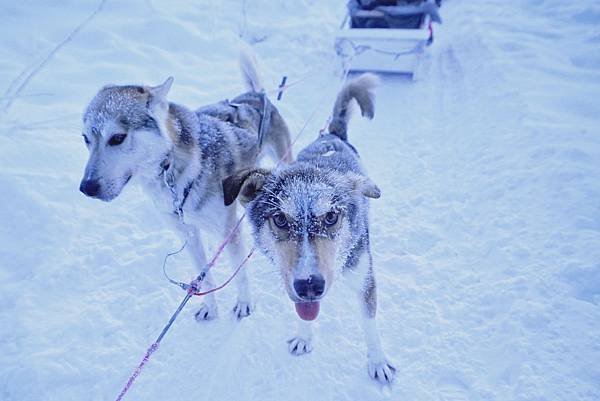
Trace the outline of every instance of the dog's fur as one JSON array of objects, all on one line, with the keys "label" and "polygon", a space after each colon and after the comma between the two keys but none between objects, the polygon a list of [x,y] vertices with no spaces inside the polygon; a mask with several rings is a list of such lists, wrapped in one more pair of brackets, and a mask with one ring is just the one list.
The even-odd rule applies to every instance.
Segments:
[{"label": "dog's fur", "polygon": [[[292,160],[285,154],[290,144],[290,135],[284,120],[262,91],[254,59],[248,52],[243,52],[240,58],[243,76],[249,90],[230,102],[225,101],[193,111],[166,100],[173,79],[169,78],[157,87],[108,85],[101,89],[88,105],[83,118],[83,135],[90,154],[80,188],[86,195],[105,201],[110,201],[118,196],[131,178],[142,184],[156,204],[182,236],[188,238],[188,249],[197,268],[203,269],[207,262],[200,234],[201,229],[216,230],[225,237],[237,222],[236,205],[224,206],[221,182],[223,178],[241,169],[254,167],[263,148],[271,148],[277,159]],[[233,312],[240,318],[249,315],[252,307],[246,274],[242,269],[236,280],[238,287],[238,301]],[[232,265],[237,266],[244,255],[238,230],[228,247]],[[210,320],[216,316],[217,310],[214,295],[209,295],[196,317],[200,320]],[[214,285],[209,271],[204,283],[210,288]],[[185,223],[177,216],[178,206],[182,206]]]},{"label": "dog's fur", "polygon": [[[258,247],[280,270],[286,290],[291,300],[297,304],[318,302],[328,291],[337,272],[341,272],[358,295],[368,350],[368,370],[371,377],[383,383],[390,383],[395,375],[395,369],[387,360],[382,350],[375,321],[376,307],[376,289],[369,238],[368,219],[368,198],[379,198],[380,190],[365,174],[355,148],[347,142],[347,128],[352,100],[358,101],[363,117],[372,118],[374,114],[374,88],[378,81],[374,75],[365,74],[345,85],[337,97],[328,131],[299,153],[297,162],[271,172],[263,169],[243,170],[223,181],[225,204],[231,204],[237,197],[245,205]],[[297,355],[312,351],[310,323],[302,321],[300,333],[289,341],[290,352]],[[308,297],[299,296],[297,283],[311,283],[311,276],[324,280],[323,291],[309,293]]]}]

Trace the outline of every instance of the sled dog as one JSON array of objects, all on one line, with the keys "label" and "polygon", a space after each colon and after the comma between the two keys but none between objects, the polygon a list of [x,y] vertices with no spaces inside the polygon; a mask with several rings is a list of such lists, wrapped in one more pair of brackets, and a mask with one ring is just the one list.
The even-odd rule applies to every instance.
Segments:
[{"label": "sled dog", "polygon": [[[224,206],[221,180],[237,171],[254,167],[263,151],[272,151],[277,159],[292,160],[287,153],[290,143],[290,134],[285,122],[275,106],[270,102],[263,90],[252,55],[243,51],[239,62],[248,91],[230,101],[224,101],[193,111],[181,105],[169,102],[167,96],[173,82],[172,76],[159,86],[111,85],[103,87],[90,102],[83,115],[83,138],[90,153],[79,190],[89,197],[108,202],[116,198],[130,181],[140,183],[169,223],[187,240],[187,248],[196,267],[201,270],[208,263],[200,234],[207,230],[223,237],[229,234],[237,221],[236,204]],[[239,318],[247,316],[253,311],[246,271],[242,269],[236,278],[238,297],[233,313]],[[238,231],[232,238],[227,248],[233,267],[237,266],[245,255]],[[197,320],[210,320],[217,316],[217,310],[214,295],[210,294],[196,315]],[[206,287],[213,288],[214,282],[209,271],[204,281]]]},{"label": "sled dog", "polygon": [[368,373],[374,379],[384,384],[393,382],[396,371],[383,352],[375,320],[377,303],[374,268],[370,247],[368,219],[369,198],[380,198],[380,190],[366,175],[356,150],[348,141],[347,128],[351,113],[352,100],[356,100],[364,117],[374,117],[374,89],[378,80],[373,74],[364,74],[345,85],[337,96],[328,130],[300,152],[296,162],[271,171],[259,168],[245,169],[223,180],[224,202],[231,206],[237,198],[245,206],[257,246],[280,271],[286,291],[300,317],[298,334],[288,341],[291,354],[300,355],[311,351],[311,320],[317,319],[321,301],[328,291],[339,272],[356,292],[367,345]]}]

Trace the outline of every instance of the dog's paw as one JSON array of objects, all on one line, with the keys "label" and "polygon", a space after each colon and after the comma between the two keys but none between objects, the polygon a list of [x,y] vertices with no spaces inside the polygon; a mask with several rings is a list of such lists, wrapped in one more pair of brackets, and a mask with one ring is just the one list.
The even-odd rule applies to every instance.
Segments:
[{"label": "dog's paw", "polygon": [[288,341],[288,347],[289,351],[292,355],[299,356],[311,352],[313,348],[312,347],[310,339],[306,339],[299,337],[294,337]]},{"label": "dog's paw", "polygon": [[376,380],[380,383],[385,385],[390,384],[394,381],[396,374],[396,368],[392,365],[386,360],[378,362],[368,362],[368,371],[369,375],[372,379]]},{"label": "dog's paw", "polygon": [[217,309],[216,305],[208,305],[210,304],[203,303],[200,308],[195,314],[195,317],[196,321],[200,322],[209,321],[215,319],[217,316]]},{"label": "dog's paw", "polygon": [[248,302],[238,301],[236,304],[233,309],[233,313],[235,317],[239,320],[249,316],[253,311],[252,303]]}]

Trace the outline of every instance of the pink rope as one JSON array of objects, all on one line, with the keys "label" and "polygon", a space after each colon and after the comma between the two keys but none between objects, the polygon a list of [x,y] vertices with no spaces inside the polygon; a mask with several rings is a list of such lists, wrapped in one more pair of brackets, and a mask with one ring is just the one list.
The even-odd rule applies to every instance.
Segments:
[{"label": "pink rope", "polygon": [[229,243],[239,228],[246,215],[245,211],[235,225],[224,240],[219,247],[211,260],[207,265],[206,272],[214,265],[216,261]]},{"label": "pink rope", "polygon": [[158,349],[160,343],[154,342],[148,349],[144,357],[133,373],[130,377],[127,383],[115,401],[121,401],[141,372],[143,368],[150,358],[153,353]]},{"label": "pink rope", "polygon": [[238,266],[236,269],[224,283],[219,286],[203,292],[194,292],[193,295],[198,296],[203,296],[220,290],[229,284],[233,279],[237,275],[241,269],[252,256],[256,249],[257,248],[253,247],[248,254],[244,259]]}]

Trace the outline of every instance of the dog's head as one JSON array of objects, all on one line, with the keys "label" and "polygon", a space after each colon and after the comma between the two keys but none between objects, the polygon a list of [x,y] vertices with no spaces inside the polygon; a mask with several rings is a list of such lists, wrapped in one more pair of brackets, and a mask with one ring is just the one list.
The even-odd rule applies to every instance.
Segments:
[{"label": "dog's head", "polygon": [[257,245],[280,270],[285,288],[290,298],[296,305],[297,312],[302,319],[314,320],[319,313],[319,301],[324,297],[331,285],[336,271],[340,269],[358,241],[366,232],[368,203],[366,198],[379,198],[380,192],[376,185],[362,175],[321,170],[302,163],[298,163],[281,171],[271,173],[262,169],[245,170],[224,180],[223,184],[225,205],[232,204],[237,197],[246,207]]},{"label": "dog's head", "polygon": [[83,119],[83,137],[90,154],[80,186],[80,189],[85,195],[105,201],[110,201],[117,197],[130,179],[135,175],[154,174],[171,147],[172,142],[167,133],[166,127],[169,106],[166,96],[174,79],[168,78],[163,84],[155,87],[137,86],[106,86],[99,91],[87,107]]}]

